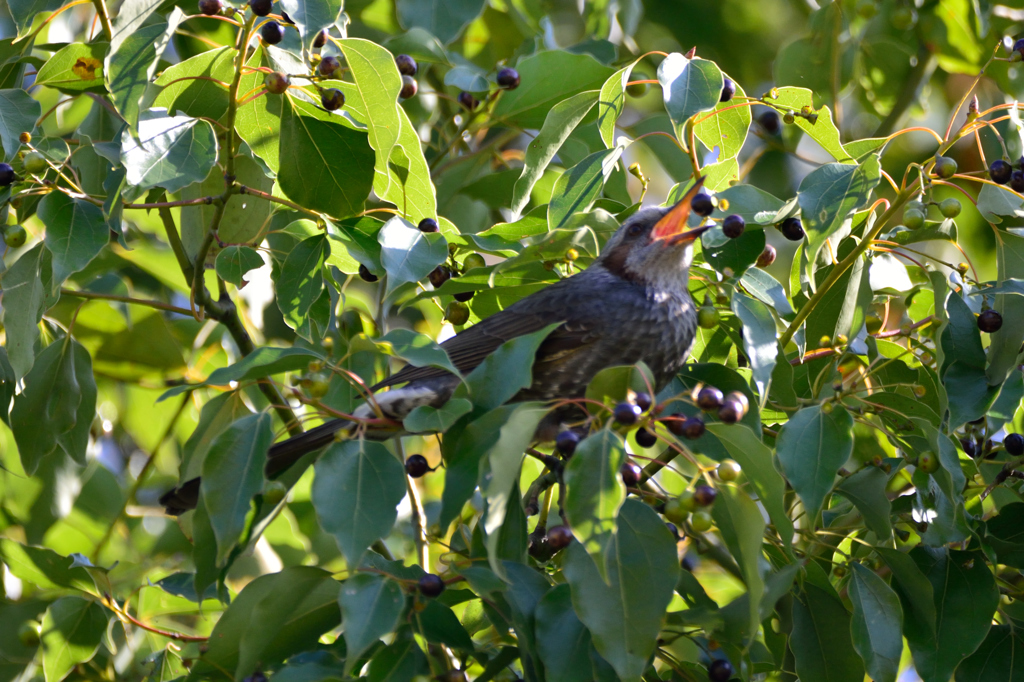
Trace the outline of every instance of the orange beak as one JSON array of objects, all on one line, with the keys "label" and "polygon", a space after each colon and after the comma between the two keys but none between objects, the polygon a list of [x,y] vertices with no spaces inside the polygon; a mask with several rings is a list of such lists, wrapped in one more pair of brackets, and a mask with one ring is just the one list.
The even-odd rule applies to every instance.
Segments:
[{"label": "orange beak", "polygon": [[686,194],[655,226],[652,232],[652,240],[663,240],[666,246],[674,246],[684,242],[693,241],[710,228],[709,224],[687,230],[687,223],[691,210],[691,200],[700,190],[706,178],[700,177],[694,185]]}]

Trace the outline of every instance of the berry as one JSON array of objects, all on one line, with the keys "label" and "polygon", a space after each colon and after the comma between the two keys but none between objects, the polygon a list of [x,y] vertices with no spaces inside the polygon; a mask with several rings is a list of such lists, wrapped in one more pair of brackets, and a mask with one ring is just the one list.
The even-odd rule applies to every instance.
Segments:
[{"label": "berry", "polygon": [[[627,85],[626,88],[626,93],[630,96],[636,98],[645,95],[648,89],[648,84],[646,83],[634,82]],[[631,74],[634,81],[641,81],[649,79],[647,75],[638,72],[634,72]]]},{"label": "berry", "polygon": [[465,258],[462,264],[464,272],[475,268],[486,267],[486,262],[483,256],[477,253],[472,253]]},{"label": "berry", "polygon": [[691,513],[697,510],[698,506],[694,498],[694,492],[691,490],[685,490],[679,495],[678,499],[680,504],[684,510]]},{"label": "berry", "polygon": [[566,526],[558,525],[550,528],[547,532],[547,536],[548,543],[552,550],[556,552],[566,547],[571,543],[573,536],[570,530]]},{"label": "berry", "polygon": [[757,119],[760,126],[768,133],[774,135],[778,134],[781,130],[780,119],[777,113],[773,110],[769,110],[762,113]]},{"label": "berry", "polygon": [[784,237],[791,241],[799,241],[804,238],[805,232],[800,219],[795,217],[791,217],[784,220],[781,225],[780,229]]},{"label": "berry", "polygon": [[657,437],[645,428],[642,427],[636,431],[635,437],[637,444],[645,448],[653,447],[657,442]]},{"label": "berry", "polygon": [[263,25],[260,32],[263,40],[266,44],[275,45],[281,42],[284,37],[284,31],[281,25],[275,21],[269,21]]},{"label": "berry", "polygon": [[1013,45],[1012,52],[1016,52],[1024,56],[1024,39],[1017,39]]},{"label": "berry", "polygon": [[558,452],[567,458],[573,455],[580,440],[580,436],[574,431],[570,430],[566,430],[559,433],[555,440],[555,446]]},{"label": "berry", "polygon": [[1011,175],[1009,185],[1012,190],[1019,193],[1024,193],[1024,171],[1016,170]]},{"label": "berry", "polygon": [[614,420],[618,423],[627,426],[635,424],[643,411],[636,405],[626,402],[622,402],[615,406],[613,413]]},{"label": "berry", "polygon": [[646,412],[652,406],[652,399],[650,395],[646,393],[637,393],[634,398],[634,402],[642,411]]},{"label": "berry", "polygon": [[709,216],[713,211],[715,207],[715,204],[712,198],[707,194],[703,192],[700,192],[691,199],[691,209],[698,215],[704,217]]},{"label": "berry", "polygon": [[444,316],[452,325],[459,326],[465,324],[469,318],[469,309],[465,303],[454,301],[446,305]]},{"label": "berry", "polygon": [[367,282],[372,283],[378,281],[378,277],[371,272],[365,265],[361,264],[359,267],[358,272],[360,278]]},{"label": "berry", "polygon": [[726,237],[733,239],[740,237],[743,233],[745,229],[745,220],[740,216],[736,214],[731,214],[725,218],[722,224],[722,230]]},{"label": "berry", "polygon": [[11,185],[15,179],[15,174],[11,165],[6,163],[0,163],[0,186],[5,187]]},{"label": "berry", "polygon": [[620,469],[620,475],[625,486],[629,488],[635,488],[639,485],[641,474],[641,468],[633,462],[628,461],[624,463]]},{"label": "berry", "polygon": [[673,523],[669,522],[670,523],[666,523],[666,528],[669,530],[673,537],[674,541],[678,543],[681,539],[681,537],[677,526]]},{"label": "berry", "polygon": [[405,469],[407,474],[413,478],[419,478],[431,471],[429,464],[425,457],[419,454],[409,455],[405,462]]},{"label": "berry", "polygon": [[694,501],[698,507],[707,507],[713,504],[717,495],[717,491],[713,488],[704,484],[700,484],[693,489]]},{"label": "berry", "polygon": [[462,302],[466,302],[472,299],[475,294],[475,291],[467,291],[454,294],[453,297],[456,301]]},{"label": "berry", "polygon": [[418,223],[417,227],[421,232],[428,233],[435,233],[439,231],[439,226],[436,220],[428,217],[423,219]]},{"label": "berry", "polygon": [[693,530],[697,532],[704,532],[708,530],[712,527],[713,523],[711,515],[707,512],[702,510],[691,513],[690,521],[690,525]]},{"label": "berry", "polygon": [[776,249],[770,245],[766,245],[764,249],[757,259],[756,264],[757,267],[764,268],[768,267],[773,264],[776,259],[777,253]]},{"label": "berry", "polygon": [[326,56],[319,63],[318,68],[320,75],[324,77],[333,77],[337,71],[341,68],[341,63],[335,56]]},{"label": "berry", "polygon": [[37,621],[33,620],[23,622],[18,628],[17,635],[21,644],[26,647],[33,648],[39,645],[42,625]]},{"label": "berry", "polygon": [[663,514],[665,518],[674,523],[679,524],[683,522],[689,512],[683,505],[679,498],[672,498],[666,502]]},{"label": "berry", "polygon": [[924,473],[929,474],[935,473],[939,468],[940,465],[937,456],[932,451],[927,451],[919,454],[917,461],[917,469]]},{"label": "berry", "polygon": [[1003,322],[1002,317],[999,313],[994,310],[986,310],[981,313],[977,320],[977,324],[980,331],[987,333],[993,333],[997,331],[1001,328]]},{"label": "berry", "polygon": [[316,399],[321,398],[327,394],[329,390],[329,381],[322,379],[318,379],[310,382],[307,389],[307,392],[309,396]]},{"label": "berry", "polygon": [[479,102],[471,93],[463,91],[458,96],[458,103],[468,110],[472,111],[478,106]]},{"label": "berry", "polygon": [[46,159],[40,152],[33,151],[26,154],[24,158],[24,167],[27,172],[35,174],[43,173],[47,170],[48,166]]},{"label": "berry", "polygon": [[713,329],[719,324],[720,318],[719,312],[713,306],[702,306],[698,312],[698,325],[704,329]]},{"label": "berry", "polygon": [[1002,159],[997,159],[990,164],[988,171],[992,181],[1000,185],[1005,184],[1009,181],[1013,169],[1009,162]]},{"label": "berry", "polygon": [[198,6],[201,12],[206,15],[211,16],[217,15],[221,12],[222,6],[221,0],[200,0]]},{"label": "berry", "polygon": [[418,91],[418,85],[416,81],[413,77],[406,75],[402,75],[402,87],[398,96],[402,99],[408,99],[414,97]]},{"label": "berry", "polygon": [[957,163],[952,158],[941,156],[937,156],[935,161],[934,172],[938,177],[945,179],[951,178],[957,171]]},{"label": "berry", "polygon": [[958,216],[963,208],[960,201],[954,198],[949,198],[942,201],[939,205],[939,209],[943,216],[950,219]]},{"label": "berry", "polygon": [[400,54],[395,57],[395,63],[400,74],[412,77],[416,75],[418,71],[418,65],[414,58],[405,54]]},{"label": "berry", "polygon": [[447,266],[441,265],[435,268],[428,276],[430,283],[436,288],[440,287],[451,278],[452,274],[450,269]]},{"label": "berry", "polygon": [[267,677],[261,670],[257,670],[249,676],[243,679],[243,682],[269,682]]},{"label": "berry", "polygon": [[724,82],[720,97],[720,102],[728,102],[736,95],[736,87],[734,82],[728,78],[724,78]]},{"label": "berry", "polygon": [[694,416],[687,419],[683,425],[683,436],[686,438],[691,440],[699,438],[704,435],[706,428],[703,420],[699,417]]},{"label": "berry", "polygon": [[1004,447],[1009,454],[1015,457],[1018,457],[1024,455],[1024,436],[1017,433],[1011,433],[1006,436],[1003,441]]},{"label": "berry", "polygon": [[323,29],[314,37],[312,45],[314,49],[321,48],[325,46],[327,39],[328,33],[326,29]]},{"label": "berry", "polygon": [[29,144],[32,140],[32,136],[30,132],[23,132],[19,134],[19,141],[23,144]]},{"label": "berry", "polygon": [[916,18],[916,14],[912,8],[905,6],[900,6],[894,10],[891,16],[891,22],[893,27],[899,30],[905,30],[910,28],[915,22]]},{"label": "berry", "polygon": [[566,262],[574,262],[579,258],[579,254],[578,250],[574,248],[571,248],[566,251],[564,258]]},{"label": "berry", "polygon": [[344,94],[341,90],[334,88],[329,88],[321,90],[321,103],[324,108],[329,111],[334,111],[341,108],[345,102],[345,98]]},{"label": "berry", "polygon": [[7,246],[13,248],[18,248],[24,245],[27,240],[27,233],[24,227],[20,225],[11,225],[4,227],[4,240]]},{"label": "berry", "polygon": [[515,69],[508,67],[504,67],[498,73],[496,79],[497,84],[502,88],[508,90],[515,90],[520,84],[520,75]]},{"label": "berry", "polygon": [[903,218],[903,224],[908,228],[913,230],[922,227],[925,221],[925,213],[916,209],[908,209],[904,211]]},{"label": "berry", "polygon": [[716,469],[716,474],[719,479],[724,482],[728,482],[735,481],[739,476],[741,472],[741,468],[738,463],[731,459],[728,459],[721,462]]},{"label": "berry", "polygon": [[716,410],[722,406],[724,395],[719,389],[710,386],[706,386],[699,391],[696,401],[698,405],[702,410],[709,411]]},{"label": "berry", "polygon": [[793,124],[795,121],[795,114],[791,111],[786,112],[783,117],[783,122],[789,125]]},{"label": "berry", "polygon": [[871,19],[876,15],[877,9],[874,0],[866,0],[857,5],[857,11],[860,16],[865,19]]},{"label": "berry", "polygon": [[272,0],[250,0],[249,5],[253,13],[257,16],[263,17],[269,15],[272,10]]},{"label": "berry", "polygon": [[733,667],[729,661],[725,659],[719,659],[712,661],[708,669],[709,679],[713,682],[727,682],[733,675],[734,671]]},{"label": "berry", "polygon": [[[961,447],[969,457],[974,457],[977,453],[977,449],[975,441],[969,438],[964,438],[960,440]],[[1022,452],[1024,452],[1024,440],[1023,438],[1021,444],[1022,448]],[[1006,445],[1006,441],[1004,438],[1004,446]]]},{"label": "berry", "polygon": [[438,597],[445,589],[445,583],[438,575],[428,573],[421,577],[418,582],[418,588],[421,594],[427,597]]},{"label": "berry", "polygon": [[288,88],[290,84],[289,78],[286,74],[279,72],[272,72],[265,77],[264,84],[267,91],[273,94],[283,94]]},{"label": "berry", "polygon": [[273,481],[268,483],[266,489],[262,492],[263,502],[271,506],[275,506],[281,502],[288,493],[288,489],[284,484],[279,481]]}]

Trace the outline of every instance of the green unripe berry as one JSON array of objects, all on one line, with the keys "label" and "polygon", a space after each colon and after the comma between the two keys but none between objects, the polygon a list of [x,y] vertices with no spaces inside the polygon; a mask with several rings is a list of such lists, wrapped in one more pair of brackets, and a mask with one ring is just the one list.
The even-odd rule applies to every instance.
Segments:
[{"label": "green unripe berry", "polygon": [[288,489],[284,484],[279,481],[273,481],[268,483],[263,493],[263,500],[267,505],[275,506],[281,502],[287,494]]},{"label": "green unripe berry", "polygon": [[33,151],[26,154],[24,158],[24,167],[26,171],[33,174],[37,174],[45,172],[48,168],[48,164],[45,158],[40,152]]},{"label": "green unripe berry", "polygon": [[[647,93],[648,87],[648,83],[634,83],[626,86],[626,92],[631,97],[640,97]],[[645,74],[633,72],[631,75],[631,79],[635,81],[644,80],[648,80],[648,76]]]},{"label": "green unripe berry", "polygon": [[940,203],[939,208],[943,216],[947,218],[955,218],[960,214],[962,207],[960,201],[954,198],[949,198],[944,200]]},{"label": "green unripe berry", "polygon": [[712,329],[718,326],[720,319],[720,313],[714,308],[709,306],[701,307],[698,313],[698,325],[704,329]]},{"label": "green unripe berry", "polygon": [[957,171],[957,163],[951,157],[937,156],[935,161],[934,172],[938,177],[945,179],[951,178]]},{"label": "green unripe berry", "polygon": [[690,524],[693,530],[697,532],[705,532],[711,529],[713,522],[711,514],[706,511],[700,510],[691,514],[690,520]]},{"label": "green unripe berry", "polygon": [[922,472],[928,474],[935,473],[939,468],[940,464],[938,458],[934,452],[928,451],[919,454],[917,461],[917,469]]},{"label": "green unripe berry", "polygon": [[321,398],[327,394],[329,390],[329,381],[324,379],[318,379],[310,382],[307,392],[310,397],[316,399]]},{"label": "green unripe berry", "polygon": [[464,303],[457,301],[453,301],[446,306],[444,314],[445,319],[455,326],[463,325],[469,320],[469,308]]},{"label": "green unripe berry", "polygon": [[905,210],[917,210],[923,213],[927,213],[927,206],[922,201],[918,200],[913,200],[906,203]]},{"label": "green unripe berry", "polygon": [[925,213],[916,209],[909,209],[904,212],[903,219],[903,224],[910,229],[915,230],[923,226],[925,221]]},{"label": "green unripe berry", "polygon": [[486,267],[486,262],[483,256],[476,253],[472,253],[465,258],[463,262],[463,270],[467,271],[475,268]]},{"label": "green unripe berry", "polygon": [[735,481],[739,476],[741,472],[741,468],[738,463],[731,459],[727,459],[722,461],[716,469],[716,474],[719,479],[724,482],[728,482]]},{"label": "green unripe berry", "polygon": [[18,248],[24,245],[27,240],[27,231],[20,225],[9,225],[4,228],[4,240],[7,246],[13,248]]},{"label": "green unripe berry", "polygon": [[672,498],[666,502],[663,514],[666,519],[676,524],[680,524],[685,520],[688,513],[678,498]]},{"label": "green unripe berry", "polygon": [[916,14],[912,8],[907,6],[900,6],[894,10],[891,16],[891,20],[892,26],[898,30],[906,30],[913,26],[916,20]]},{"label": "green unripe berry", "polygon": [[677,499],[684,510],[688,512],[692,512],[697,509],[698,506],[694,494],[692,490],[684,490]]},{"label": "green unripe berry", "polygon": [[20,642],[26,647],[33,648],[38,646],[40,642],[40,636],[42,627],[39,621],[31,620],[23,623],[19,626],[17,634]]}]

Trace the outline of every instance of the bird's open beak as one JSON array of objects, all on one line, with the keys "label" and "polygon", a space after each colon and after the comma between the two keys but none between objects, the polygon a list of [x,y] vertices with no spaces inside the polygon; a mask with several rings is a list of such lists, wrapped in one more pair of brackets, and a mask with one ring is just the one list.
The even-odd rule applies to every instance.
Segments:
[{"label": "bird's open beak", "polygon": [[691,200],[700,190],[704,182],[705,177],[700,177],[694,185],[686,194],[655,226],[652,232],[652,240],[662,240],[665,246],[674,246],[684,242],[693,241],[710,228],[710,224],[687,230],[687,223],[691,210]]}]

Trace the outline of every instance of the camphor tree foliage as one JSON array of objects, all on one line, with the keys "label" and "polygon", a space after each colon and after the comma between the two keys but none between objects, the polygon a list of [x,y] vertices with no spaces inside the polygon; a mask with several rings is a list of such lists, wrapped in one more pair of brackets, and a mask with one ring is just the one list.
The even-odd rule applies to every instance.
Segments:
[{"label": "camphor tree foliage", "polygon": [[[772,54],[749,36],[739,58],[712,34],[743,13],[655,1],[536,2],[529,0],[255,0],[239,7],[228,2],[9,0],[9,37],[0,42],[0,179],[4,218],[0,556],[6,600],[0,606],[0,674],[3,680],[457,680],[604,681],[737,679],[891,681],[910,664],[925,682],[1021,680],[1024,526],[1021,349],[1024,338],[1024,187],[1021,10],[961,0],[760,3]],[[701,310],[690,363],[656,396],[645,365],[609,368],[577,400],[589,414],[553,442],[531,444],[533,430],[552,404],[507,402],[531,377],[531,360],[547,329],[509,341],[471,373],[446,406],[416,408],[403,423],[412,436],[371,441],[365,431],[399,427],[377,416],[285,471],[264,471],[270,444],[361,406],[369,387],[404,365],[453,368],[438,341],[591,264],[611,234],[644,203],[673,205],[702,176],[690,224],[714,224],[699,241],[689,287]],[[201,475],[190,502],[164,515],[159,496]]]}]

